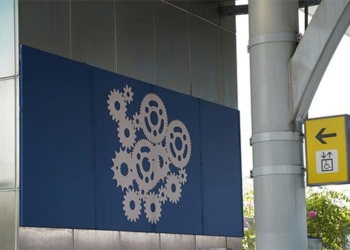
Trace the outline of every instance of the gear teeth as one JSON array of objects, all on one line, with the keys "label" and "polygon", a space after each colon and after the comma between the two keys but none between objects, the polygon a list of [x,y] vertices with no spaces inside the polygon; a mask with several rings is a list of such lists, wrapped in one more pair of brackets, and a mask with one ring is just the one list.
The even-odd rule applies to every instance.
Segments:
[{"label": "gear teeth", "polygon": [[[130,119],[129,118],[125,118],[125,119],[119,121],[119,126],[117,130],[119,140],[124,148],[130,151],[135,144],[136,140],[136,132],[134,128]],[[127,130],[127,134],[126,132]]]},{"label": "gear teeth", "polygon": [[[119,92],[119,90],[115,90],[114,88],[114,90],[110,92],[108,100],[107,99],[109,113],[114,121],[119,122],[120,119],[124,119],[126,116],[126,110],[127,112],[126,104],[123,97],[122,93]],[[116,103],[118,103],[119,109],[118,107],[118,111],[115,106]]]},{"label": "gear teeth", "polygon": [[151,192],[150,194],[146,196],[144,205],[144,209],[146,216],[146,217],[151,224],[156,224],[159,220],[161,216],[162,209],[161,206],[161,202],[160,202],[158,197],[157,196],[154,192]]},{"label": "gear teeth", "polygon": [[[191,155],[191,142],[190,135],[188,131],[186,126],[179,120],[174,120],[168,125],[167,132],[165,140],[166,142],[166,151],[168,152],[168,156],[171,161],[176,167],[181,169],[185,167],[188,163],[190,159]],[[181,148],[176,147],[176,143],[177,139],[181,140]],[[180,128],[181,132],[178,131]]]},{"label": "gear teeth", "polygon": [[133,97],[134,93],[132,92],[132,88],[127,85],[123,88],[123,95],[125,102],[129,104],[133,101]]},{"label": "gear teeth", "polygon": [[[125,194],[124,197],[123,204],[123,208],[125,215],[129,221],[134,222],[138,220],[141,213],[141,201],[136,191],[132,190],[133,189],[128,189]],[[133,207],[130,206],[131,202],[133,202]]]},{"label": "gear teeth", "polygon": [[[181,185],[176,175],[172,173],[168,176],[166,183],[166,193],[168,198],[171,203],[177,203],[179,200],[181,196],[182,188],[181,190]],[[175,186],[175,191],[173,186],[173,185]]]},{"label": "gear teeth", "polygon": [[[163,102],[159,96],[153,93],[148,93],[143,99],[141,103],[140,110],[140,118],[142,122],[142,128],[145,135],[152,143],[156,144],[160,142],[165,138],[166,134],[166,129],[168,125],[168,117],[167,112],[165,106]],[[157,115],[157,122],[155,125],[151,115],[155,114]]]}]

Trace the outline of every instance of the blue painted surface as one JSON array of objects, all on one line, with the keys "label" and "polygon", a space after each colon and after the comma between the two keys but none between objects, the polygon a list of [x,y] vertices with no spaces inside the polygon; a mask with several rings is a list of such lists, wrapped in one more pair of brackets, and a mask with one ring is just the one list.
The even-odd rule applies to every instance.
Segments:
[{"label": "blue painted surface", "polygon": [[[21,193],[20,226],[29,226],[155,232],[230,236],[241,237],[243,233],[241,166],[239,115],[238,111],[99,69],[23,46],[21,50],[21,126]],[[136,126],[134,117],[139,114],[144,114],[144,125]],[[125,112],[119,111],[121,106],[125,106]],[[132,99],[125,96],[132,93]],[[113,98],[118,99],[115,106]]]}]

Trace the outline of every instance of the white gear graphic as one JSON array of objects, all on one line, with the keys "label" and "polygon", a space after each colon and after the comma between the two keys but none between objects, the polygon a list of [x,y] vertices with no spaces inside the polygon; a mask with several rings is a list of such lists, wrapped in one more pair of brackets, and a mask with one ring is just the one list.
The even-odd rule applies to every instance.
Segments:
[{"label": "white gear graphic", "polygon": [[118,132],[118,136],[119,140],[123,147],[124,147],[129,150],[130,149],[134,146],[136,138],[136,132],[133,126],[131,120],[130,122],[129,118],[126,118],[119,121],[119,126],[117,130]]},{"label": "white gear graphic", "polygon": [[146,217],[150,223],[154,224],[158,222],[161,216],[161,210],[162,212],[161,204],[158,197],[152,191],[150,194],[145,197],[145,201],[144,205],[145,209],[144,209]]},{"label": "white gear graphic", "polygon": [[145,135],[151,142],[155,144],[161,142],[164,138],[166,134],[166,130],[168,123],[167,111],[161,99],[155,94],[151,93],[152,94],[147,94],[144,98],[141,103],[140,112],[142,128]]},{"label": "white gear graphic", "polygon": [[163,186],[161,186],[158,191],[158,196],[159,200],[163,205],[168,199],[167,192],[165,187]]},{"label": "white gear graphic", "polygon": [[127,85],[126,85],[123,90],[123,95],[125,102],[129,104],[133,101],[133,97],[134,93],[132,92],[132,88]]},{"label": "white gear graphic", "polygon": [[126,104],[124,100],[123,94],[118,91],[120,90],[117,90],[113,89],[108,96],[109,98],[107,102],[108,104],[108,110],[111,112],[109,112],[112,117],[112,119],[118,122],[126,117],[126,110],[127,112]]},{"label": "white gear graphic", "polygon": [[181,169],[179,171],[178,179],[180,183],[181,185],[182,183],[182,185],[186,183],[187,179],[187,174],[185,170],[185,168]]},{"label": "white gear graphic", "polygon": [[154,154],[157,159],[156,163],[158,163],[156,166],[156,170],[155,172],[157,181],[164,180],[167,176],[170,171],[169,164],[170,166],[170,161],[167,153],[165,149],[161,144],[157,144],[154,148]]},{"label": "white gear graphic", "polygon": [[186,166],[191,156],[191,141],[189,133],[185,125],[181,121],[177,120],[173,120],[169,125],[166,137],[166,146],[169,158],[174,165],[179,168],[182,168]]},{"label": "white gear graphic", "polygon": [[135,167],[131,158],[130,154],[129,154],[125,151],[121,150],[120,152],[115,152],[116,156],[112,160],[114,164],[112,168],[114,175],[113,179],[115,179],[117,183],[117,186],[121,186],[122,190],[131,186],[134,179],[135,173]]},{"label": "white gear graphic", "polygon": [[180,182],[179,181],[176,175],[172,173],[167,177],[166,186],[166,192],[170,202],[173,203],[177,203],[179,200],[181,196],[181,191],[182,191]]},{"label": "white gear graphic", "polygon": [[128,221],[135,222],[140,218],[143,203],[145,215],[149,223],[156,224],[160,219],[162,211],[162,205],[169,201],[174,204],[178,203],[181,197],[182,187],[187,181],[188,176],[185,168],[189,161],[191,156],[191,140],[189,132],[183,122],[178,120],[168,121],[168,116],[166,108],[160,97],[153,93],[146,94],[141,102],[139,112],[136,112],[131,119],[127,116],[127,105],[131,104],[134,100],[134,93],[129,85],[125,85],[121,91],[117,89],[113,89],[108,96],[107,100],[109,113],[113,120],[117,122],[117,135],[120,147],[112,159],[113,163],[112,169],[114,173],[113,179],[116,179],[117,187],[121,187],[123,194],[123,201],[122,201],[124,213]]},{"label": "white gear graphic", "polygon": [[139,217],[141,213],[141,201],[137,194],[138,193],[131,189],[129,190],[127,190],[124,196],[123,204],[123,208],[125,215],[129,221],[134,222],[139,219]]},{"label": "white gear graphic", "polygon": [[156,186],[157,182],[155,174],[155,170],[157,165],[159,165],[158,160],[154,156],[154,146],[147,140],[143,139],[138,141],[135,146],[133,150],[132,156],[132,160],[135,166],[135,178],[138,185],[139,189],[142,193],[142,195],[147,194],[147,192]]},{"label": "white gear graphic", "polygon": [[133,116],[133,120],[132,122],[134,126],[134,127],[136,130],[140,130],[142,126],[142,123],[140,115],[137,113],[136,112]]}]

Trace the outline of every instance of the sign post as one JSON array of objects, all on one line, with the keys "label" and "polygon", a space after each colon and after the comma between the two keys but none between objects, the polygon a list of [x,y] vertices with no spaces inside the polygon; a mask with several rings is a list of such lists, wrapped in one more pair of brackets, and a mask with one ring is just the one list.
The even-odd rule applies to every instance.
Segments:
[{"label": "sign post", "polygon": [[305,124],[306,144],[307,166],[307,182],[309,186],[313,186],[331,184],[346,184],[350,182],[349,173],[348,146],[349,136],[347,127],[348,127],[350,116],[346,115],[339,116],[311,119],[306,121]]}]

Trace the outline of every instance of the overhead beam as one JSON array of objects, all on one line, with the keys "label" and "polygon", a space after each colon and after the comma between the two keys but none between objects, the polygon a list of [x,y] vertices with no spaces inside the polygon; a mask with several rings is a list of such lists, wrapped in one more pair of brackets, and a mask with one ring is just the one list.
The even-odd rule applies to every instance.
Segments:
[{"label": "overhead beam", "polygon": [[[219,12],[220,16],[226,16],[239,15],[248,14],[248,5],[235,5],[231,6],[219,6]],[[308,0],[307,2],[307,6],[313,6],[317,5],[322,1],[320,0]],[[305,6],[305,0],[299,0],[299,8],[304,8]]]},{"label": "overhead beam", "polygon": [[312,19],[312,20],[298,46],[290,61],[290,76],[292,120],[303,121],[306,117],[313,98],[325,71],[339,43],[350,23],[350,0],[323,0],[320,4]]}]

